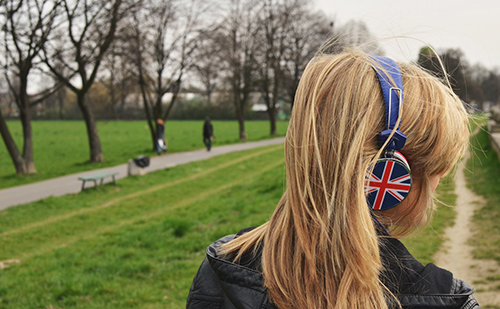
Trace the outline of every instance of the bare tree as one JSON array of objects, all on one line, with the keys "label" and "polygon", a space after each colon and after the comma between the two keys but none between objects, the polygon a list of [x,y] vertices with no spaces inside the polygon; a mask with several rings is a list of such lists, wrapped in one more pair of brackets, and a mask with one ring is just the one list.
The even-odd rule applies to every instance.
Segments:
[{"label": "bare tree", "polygon": [[300,7],[304,6],[305,2],[301,0],[261,0],[260,3],[262,7],[258,16],[258,23],[261,27],[259,34],[260,41],[257,47],[256,60],[258,64],[259,79],[257,84],[266,105],[268,115],[270,122],[270,134],[275,136],[276,132],[277,111],[278,111],[278,99],[282,96],[284,83],[285,56],[291,42],[289,33],[294,11]]},{"label": "bare tree", "polygon": [[337,29],[336,34],[338,38],[338,44],[342,47],[355,47],[360,49],[370,54],[375,55],[384,55],[384,50],[380,46],[376,38],[369,30],[367,26],[364,22],[355,20],[350,20],[345,24]]},{"label": "bare tree", "polygon": [[[307,6],[302,5],[296,7],[290,14],[287,35],[288,44],[284,56],[283,79],[284,89],[290,101],[293,109],[293,104],[300,78],[308,63],[318,51],[320,47],[327,39],[333,35],[333,21],[329,20],[322,12],[313,12],[307,8]],[[333,40],[328,44],[336,46],[339,45],[337,41]]]},{"label": "bare tree", "polygon": [[237,120],[239,124],[239,138],[246,141],[245,124],[245,112],[248,106],[251,92],[254,90],[256,75],[255,51],[258,41],[255,39],[259,30],[259,26],[257,22],[256,16],[258,9],[256,5],[257,1],[251,0],[231,0],[228,9],[227,15],[221,23],[217,40],[222,47],[221,52],[222,59],[227,72],[227,79],[231,90],[233,103],[235,107]]},{"label": "bare tree", "polygon": [[208,104],[212,103],[212,95],[219,85],[222,67],[220,54],[221,54],[222,47],[216,42],[217,29],[214,29],[214,32],[207,32],[204,37],[200,38],[197,49],[194,56],[196,60],[193,64],[194,73],[203,85],[206,98]]},{"label": "bare tree", "polygon": [[[439,56],[435,54],[433,50],[427,47],[423,47],[419,53],[418,64],[433,74],[444,80],[446,78],[449,82],[454,92],[460,99],[468,104],[472,101],[482,101],[484,97],[483,93],[480,87],[473,79],[473,75],[467,73],[470,72],[468,63],[463,52],[459,49],[447,49],[441,52]],[[440,62],[438,58],[442,59]]]},{"label": "bare tree", "polygon": [[[118,23],[130,7],[125,0],[61,0],[64,13],[63,25],[66,29],[67,40],[61,45],[56,46],[52,45],[44,49],[44,61],[49,70],[76,95],[78,105],[82,113],[86,125],[90,151],[90,162],[99,162],[104,161],[104,157],[97,128],[95,117],[87,97],[88,92],[94,82],[103,59],[114,39]],[[55,64],[56,61],[64,64],[64,71],[60,70]],[[79,77],[74,80],[73,76]]]},{"label": "bare tree", "polygon": [[[153,148],[156,148],[156,119],[166,121],[178,97],[184,75],[193,62],[193,53],[197,46],[197,36],[200,32],[199,25],[201,14],[207,11],[208,2],[199,0],[183,1],[174,0],[158,1],[145,1],[141,9],[134,14],[129,31],[129,43],[130,56],[136,67],[135,72],[141,92],[143,104],[152,140]],[[167,93],[172,94],[165,105],[164,98]]]},{"label": "bare tree", "polygon": [[287,42],[286,43],[287,24],[289,23],[290,11],[288,5],[290,1],[268,0],[262,0],[260,4],[262,6],[258,19],[258,23],[262,28],[259,32],[259,43],[257,46],[256,60],[258,64],[257,69],[259,76],[257,85],[264,99],[266,105],[270,123],[270,135],[276,135],[276,126],[278,102],[281,88],[282,77],[282,62]]},{"label": "bare tree", "polygon": [[38,67],[38,57],[54,27],[56,17],[59,11],[59,2],[48,0],[5,0],[0,2],[1,14],[3,24],[2,29],[4,54],[5,58],[2,65],[5,71],[5,77],[18,109],[23,130],[23,150],[21,154],[12,137],[0,110],[0,132],[16,169],[17,174],[31,174],[36,172],[33,156],[33,151],[31,117],[31,107],[41,102],[59,88],[57,85],[50,89],[46,89],[34,95],[28,95],[30,74]]},{"label": "bare tree", "polygon": [[112,110],[107,114],[113,115],[115,119],[119,119],[125,108],[126,100],[127,96],[136,90],[136,80],[133,74],[133,64],[129,62],[126,56],[125,42],[125,38],[119,34],[123,34],[123,29],[118,32],[117,38],[112,45],[103,62],[103,73],[98,80],[107,88],[108,94],[108,102],[107,107]]}]

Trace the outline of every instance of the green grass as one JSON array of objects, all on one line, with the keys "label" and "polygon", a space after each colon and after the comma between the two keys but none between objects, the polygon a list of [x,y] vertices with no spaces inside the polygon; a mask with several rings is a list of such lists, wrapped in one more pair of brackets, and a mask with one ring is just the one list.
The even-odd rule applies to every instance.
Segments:
[{"label": "green grass", "polygon": [[267,221],[283,191],[283,146],[273,146],[239,153],[234,153],[157,172],[141,177],[130,177],[119,181],[118,186],[106,185],[79,194],[47,199],[0,212],[0,260],[17,259],[22,263],[0,271],[0,308],[108,308],[183,308],[192,279],[204,256],[205,247],[219,237],[249,226],[257,226]]},{"label": "green grass", "polygon": [[411,253],[423,264],[434,262],[432,256],[438,251],[445,240],[443,237],[444,229],[453,225],[456,214],[452,207],[456,205],[456,195],[454,192],[455,185],[452,173],[442,179],[436,191],[437,196],[437,200],[436,204],[437,208],[429,225],[425,230],[421,231],[414,237],[402,240],[403,242]]},{"label": "green grass", "polygon": [[[206,246],[223,235],[232,234],[245,227],[257,226],[268,220],[284,189],[283,145],[279,145],[225,155],[156,172],[140,177],[130,177],[120,180],[117,186],[105,185],[76,194],[50,198],[5,210],[0,213],[0,261],[12,260],[21,262],[0,271],[0,308],[185,308],[185,302],[194,275],[204,257]],[[442,220],[434,224],[431,234],[423,234],[412,240],[412,253],[423,259],[431,255],[423,244],[433,243],[449,220]],[[446,195],[452,183],[445,180],[438,189]],[[436,219],[451,210],[443,207]]]},{"label": "green grass", "polygon": [[[0,189],[30,183],[64,175],[126,163],[130,159],[142,154],[152,156],[156,155],[152,148],[149,130],[145,121],[98,121],[98,128],[106,163],[89,164],[89,149],[85,126],[83,121],[33,121],[33,143],[35,164],[38,174],[25,176],[17,176],[11,159],[2,141],[0,147]],[[166,121],[166,138],[169,144],[169,152],[180,152],[203,148],[202,137],[203,121]],[[236,121],[213,121],[214,131],[216,138],[213,144],[217,146],[227,144],[238,143],[238,125]],[[248,140],[252,141],[270,138],[269,131],[269,121],[248,121],[245,123]],[[22,129],[19,121],[9,121],[8,125],[18,146],[22,149]],[[279,137],[285,135],[288,122],[277,122],[277,129]]]},{"label": "green grass", "polygon": [[477,194],[482,196],[486,202],[483,208],[476,211],[473,217],[474,232],[472,245],[475,249],[473,254],[475,258],[493,258],[500,262],[500,165],[497,154],[490,144],[489,137],[485,127],[472,139],[471,146],[471,156],[467,163],[465,171],[468,187]]}]

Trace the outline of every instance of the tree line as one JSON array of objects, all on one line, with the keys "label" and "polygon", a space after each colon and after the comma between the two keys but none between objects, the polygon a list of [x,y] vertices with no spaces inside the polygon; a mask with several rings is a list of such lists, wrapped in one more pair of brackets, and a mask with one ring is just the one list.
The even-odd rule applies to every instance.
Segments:
[{"label": "tree line", "polygon": [[459,49],[455,49],[451,48],[438,52],[429,47],[423,47],[420,51],[417,62],[422,67],[434,75],[442,79],[447,77],[454,92],[470,108],[488,109],[490,105],[497,104],[500,100],[500,72],[498,68],[488,69],[480,64],[471,65],[466,59],[464,53]]},{"label": "tree line", "polygon": [[[167,120],[178,97],[187,74],[198,77],[204,87],[209,101],[219,82],[231,97],[239,124],[239,137],[245,139],[244,120],[251,92],[257,91],[264,95],[271,121],[271,133],[275,134],[276,103],[284,88],[292,97],[301,71],[331,29],[331,23],[323,14],[313,12],[304,0],[232,0],[224,1],[188,0],[0,0],[2,48],[0,56],[5,84],[17,107],[23,130],[23,149],[18,149],[9,131],[4,118],[0,112],[0,132],[18,174],[36,173],[33,156],[31,120],[32,108],[50,96],[64,102],[68,92],[73,94],[86,126],[90,152],[90,162],[99,162],[104,160],[92,104],[89,99],[89,92],[96,81],[106,86],[111,101],[119,102],[132,91],[139,92],[154,146],[157,119]],[[36,76],[47,86],[37,93],[31,93]]]},{"label": "tree line", "polygon": [[[192,80],[197,81],[208,104],[213,104],[215,94],[222,94],[232,105],[239,125],[238,134],[241,140],[246,140],[245,119],[252,95],[257,93],[266,105],[270,126],[270,134],[275,134],[278,102],[284,100],[292,104],[302,71],[324,41],[329,40],[329,52],[337,52],[350,45],[360,46],[372,54],[384,54],[364,23],[353,21],[341,27],[322,13],[313,10],[307,0],[0,0],[1,47],[0,58],[4,85],[17,108],[23,131],[22,150],[15,144],[0,108],[0,132],[18,174],[36,173],[33,155],[31,123],[33,108],[50,98],[58,102],[61,111],[69,95],[73,97],[86,125],[91,163],[105,161],[96,124],[95,103],[91,99],[98,83],[112,107],[123,106],[127,97],[133,93],[139,97],[149,129],[152,147],[155,147],[156,119],[167,121],[185,88],[192,86]],[[439,74],[432,53],[421,51],[418,62]],[[473,75],[478,85],[495,83],[485,71],[475,70]],[[494,96],[491,89],[481,88],[484,98]],[[467,101],[472,92],[468,90],[462,98]],[[454,73],[466,69],[462,68],[447,70]],[[458,64],[464,64],[463,54]]]}]

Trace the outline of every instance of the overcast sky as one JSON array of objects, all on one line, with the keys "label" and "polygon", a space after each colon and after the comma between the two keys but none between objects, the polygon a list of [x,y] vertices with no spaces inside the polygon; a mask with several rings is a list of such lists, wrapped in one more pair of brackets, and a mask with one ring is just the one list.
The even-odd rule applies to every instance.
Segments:
[{"label": "overcast sky", "polygon": [[379,43],[386,52],[386,55],[401,60],[416,60],[419,50],[424,44],[415,39],[421,40],[438,50],[448,48],[460,48],[464,53],[467,60],[472,64],[479,62],[488,68],[496,67],[500,69],[500,0],[415,0],[411,1],[405,0],[396,1],[392,0],[314,0],[316,8],[323,11],[338,24],[342,25],[352,19],[363,21],[377,38],[382,38],[398,36],[408,36],[414,39],[396,39],[382,40]]}]

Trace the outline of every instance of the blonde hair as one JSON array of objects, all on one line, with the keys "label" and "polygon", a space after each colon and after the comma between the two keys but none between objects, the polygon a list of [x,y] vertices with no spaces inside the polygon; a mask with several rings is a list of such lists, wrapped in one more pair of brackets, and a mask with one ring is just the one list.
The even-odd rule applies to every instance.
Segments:
[{"label": "blonde hair", "polygon": [[[381,90],[374,68],[375,63],[369,56],[359,51],[349,51],[338,55],[318,55],[309,63],[302,76],[295,99],[295,104],[285,143],[286,169],[286,189],[269,222],[220,247],[220,253],[239,258],[244,253],[263,244],[262,257],[263,278],[271,300],[279,309],[294,308],[387,308],[387,302],[398,304],[390,291],[382,283],[380,277],[382,266],[379,250],[379,241],[364,192],[365,173],[381,153],[377,140],[377,134],[384,129],[385,111]],[[401,151],[409,161],[415,181],[419,182],[419,197],[432,209],[432,191],[429,185],[430,177],[447,173],[465,151],[468,138],[467,115],[459,99],[439,81],[414,65],[399,62],[404,86],[404,104],[400,130],[407,135],[407,143]],[[421,225],[411,218],[418,216],[415,205],[408,205],[401,217],[391,232],[401,236]],[[384,212],[377,212],[378,218],[384,223]]]}]

